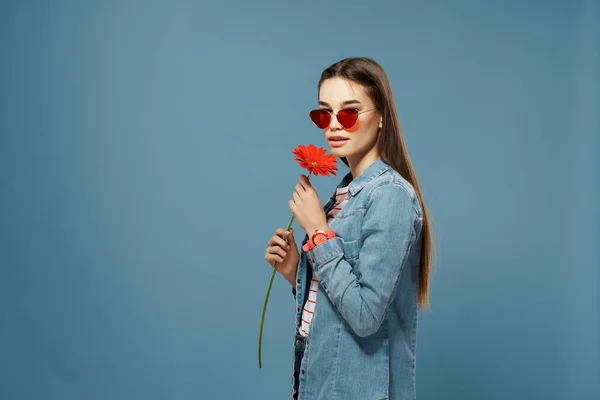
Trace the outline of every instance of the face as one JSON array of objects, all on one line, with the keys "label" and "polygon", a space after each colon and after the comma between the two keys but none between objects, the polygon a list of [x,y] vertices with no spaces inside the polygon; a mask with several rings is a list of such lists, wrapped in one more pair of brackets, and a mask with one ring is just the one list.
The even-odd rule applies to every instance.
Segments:
[{"label": "face", "polygon": [[[365,155],[374,152],[379,130],[382,125],[382,118],[371,99],[367,95],[363,85],[339,77],[333,77],[322,82],[319,92],[319,108],[333,112],[329,124],[323,130],[332,154],[338,157],[346,157],[351,166]],[[352,127],[346,128],[337,120],[336,115],[339,111],[346,109],[357,109],[359,113],[356,121]],[[343,141],[335,141],[330,138],[338,136],[348,139]]]}]

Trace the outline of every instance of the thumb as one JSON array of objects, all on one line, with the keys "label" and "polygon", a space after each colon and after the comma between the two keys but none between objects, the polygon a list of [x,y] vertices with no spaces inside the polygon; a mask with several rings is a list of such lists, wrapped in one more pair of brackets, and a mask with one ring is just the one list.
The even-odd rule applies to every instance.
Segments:
[{"label": "thumb", "polygon": [[294,232],[292,227],[289,231],[290,233],[290,235],[288,235],[288,242],[295,245]]}]

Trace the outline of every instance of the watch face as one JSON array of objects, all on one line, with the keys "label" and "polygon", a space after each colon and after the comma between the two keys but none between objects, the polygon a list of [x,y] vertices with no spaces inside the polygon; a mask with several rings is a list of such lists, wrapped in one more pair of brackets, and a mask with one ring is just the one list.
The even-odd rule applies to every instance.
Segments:
[{"label": "watch face", "polygon": [[326,234],[319,232],[317,234],[316,232],[313,238],[313,243],[318,244],[319,244],[325,241],[327,238]]}]

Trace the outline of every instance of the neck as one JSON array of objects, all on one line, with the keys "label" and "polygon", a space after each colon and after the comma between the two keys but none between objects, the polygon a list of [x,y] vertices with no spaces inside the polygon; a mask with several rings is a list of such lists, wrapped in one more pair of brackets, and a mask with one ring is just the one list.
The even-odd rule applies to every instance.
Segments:
[{"label": "neck", "polygon": [[361,175],[366,169],[370,165],[381,157],[378,153],[375,145],[371,150],[364,154],[356,154],[351,156],[345,157],[348,162],[352,175],[354,179]]}]

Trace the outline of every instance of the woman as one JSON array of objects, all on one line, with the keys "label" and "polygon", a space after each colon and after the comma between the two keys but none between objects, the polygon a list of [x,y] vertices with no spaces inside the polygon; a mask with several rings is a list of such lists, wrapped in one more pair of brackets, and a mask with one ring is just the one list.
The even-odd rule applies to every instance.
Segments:
[{"label": "woman", "polygon": [[265,258],[272,267],[278,261],[277,269],[292,285],[297,305],[291,400],[343,400],[416,399],[415,383],[417,311],[427,306],[432,247],[432,238],[428,216],[402,135],[389,80],[379,63],[367,58],[348,58],[338,62],[323,71],[318,86],[319,109],[311,111],[310,118],[323,132],[333,154],[341,159],[350,169],[324,207],[306,176],[301,175],[290,203],[290,209],[306,234],[299,254],[293,233],[280,228],[269,240]]}]

